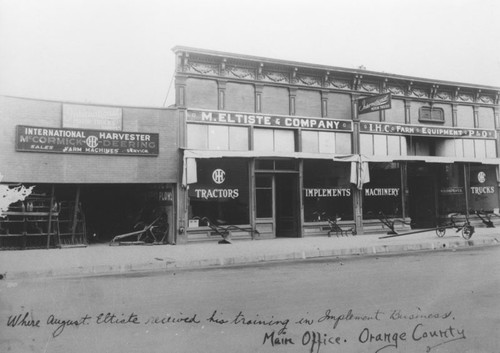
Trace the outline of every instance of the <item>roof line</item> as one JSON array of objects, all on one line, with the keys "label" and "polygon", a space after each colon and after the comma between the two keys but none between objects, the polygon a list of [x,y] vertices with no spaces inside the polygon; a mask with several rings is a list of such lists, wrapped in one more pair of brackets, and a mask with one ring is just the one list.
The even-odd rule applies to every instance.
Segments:
[{"label": "roof line", "polygon": [[175,109],[177,108],[169,107],[143,106],[138,106],[113,104],[97,103],[85,102],[69,101],[53,99],[48,99],[28,97],[19,96],[4,94],[0,94],[0,97],[20,99],[38,101],[55,103],[66,104],[85,105],[89,106],[110,107],[120,108],[141,109],[149,109],[164,110]]},{"label": "roof line", "polygon": [[440,80],[409,76],[394,74],[383,72],[373,71],[362,69],[354,69],[342,67],[331,66],[278,59],[268,58],[250,55],[225,52],[177,45],[171,49],[174,53],[183,52],[183,51],[188,52],[221,57],[226,58],[240,59],[260,62],[265,63],[293,66],[298,66],[307,68],[341,72],[371,76],[375,76],[395,79],[409,81],[438,84],[449,86],[455,86],[479,89],[484,89],[496,91],[500,91],[500,87],[475,84],[451,81]]}]

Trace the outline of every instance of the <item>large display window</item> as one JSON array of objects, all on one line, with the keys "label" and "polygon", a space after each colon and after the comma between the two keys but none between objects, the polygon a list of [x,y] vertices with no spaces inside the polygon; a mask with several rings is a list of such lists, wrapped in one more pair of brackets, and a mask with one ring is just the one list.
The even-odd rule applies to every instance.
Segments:
[{"label": "large display window", "polygon": [[305,160],[303,166],[304,212],[304,218],[305,222],[325,221],[328,216],[330,219],[339,218],[342,220],[353,220],[352,192],[350,182],[350,163],[336,163],[329,160]]},{"label": "large display window", "polygon": [[490,165],[472,165],[471,163],[469,170],[469,181],[470,185],[469,192],[469,209],[473,212],[479,211],[480,212],[490,212],[499,207],[498,204],[498,190],[496,174],[496,166]]},{"label": "large display window", "polygon": [[465,213],[466,209],[466,204],[464,182],[464,164],[444,164],[436,166],[437,171],[438,193],[438,208],[440,217],[444,217],[451,213]]},{"label": "large display window", "polygon": [[207,218],[219,224],[249,224],[249,188],[248,163],[245,159],[227,158],[220,159],[201,159],[197,160],[197,183],[191,184],[188,191],[189,201],[189,218],[200,221],[198,225],[205,225],[200,219]]},{"label": "large display window", "polygon": [[401,172],[399,163],[369,163],[370,182],[365,184],[362,191],[363,195],[363,219],[372,219],[379,218],[381,213],[391,218],[401,218],[403,215],[402,198],[401,177]]}]

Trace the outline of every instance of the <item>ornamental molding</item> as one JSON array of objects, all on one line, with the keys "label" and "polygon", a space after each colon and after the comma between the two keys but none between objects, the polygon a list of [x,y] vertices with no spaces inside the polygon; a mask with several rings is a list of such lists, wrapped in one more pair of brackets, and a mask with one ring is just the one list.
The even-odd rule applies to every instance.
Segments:
[{"label": "ornamental molding", "polygon": [[416,88],[412,88],[410,92],[409,93],[410,96],[412,96],[420,98],[429,98],[429,93],[424,90],[425,89]]},{"label": "ornamental molding", "polygon": [[493,97],[485,95],[480,95],[478,100],[483,103],[490,104],[494,104],[494,100]]},{"label": "ornamental molding", "polygon": [[437,99],[444,100],[452,100],[452,96],[451,92],[445,91],[439,91],[435,94],[435,98]]},{"label": "ornamental molding", "polygon": [[194,72],[206,75],[218,75],[219,73],[219,66],[215,64],[198,63],[194,62],[190,62],[187,66],[187,70],[186,71],[190,72]]},{"label": "ornamental molding", "polygon": [[350,81],[346,80],[330,78],[325,82],[325,86],[328,87],[333,87],[338,89],[342,89],[349,90],[351,87]]},{"label": "ornamental molding", "polygon": [[358,87],[358,90],[368,92],[379,92],[379,85],[375,83],[365,82],[361,82]]},{"label": "ornamental molding", "polygon": [[472,95],[470,94],[463,93],[459,93],[457,96],[457,100],[463,101],[466,102],[473,102],[474,100]]},{"label": "ornamental molding", "polygon": [[392,85],[388,85],[386,89],[386,91],[391,93],[395,95],[399,95],[403,96],[405,93],[404,89],[401,87]]},{"label": "ornamental molding", "polygon": [[226,67],[226,76],[235,77],[235,78],[244,79],[255,79],[256,75],[255,70],[251,69],[236,67]]},{"label": "ornamental molding", "polygon": [[227,79],[259,81],[279,84],[292,85],[323,89],[365,92],[371,94],[390,93],[396,96],[445,102],[450,102],[485,105],[498,105],[500,100],[500,92],[488,89],[484,90],[467,87],[452,86],[448,85],[440,87],[439,83],[430,83],[400,80],[387,77],[378,77],[372,76],[366,77],[361,73],[343,73],[332,71],[307,69],[304,73],[300,67],[270,65],[260,62],[237,61],[225,58],[217,58],[217,60],[206,60],[190,56],[188,52],[176,57],[176,72],[187,76],[191,74],[211,76],[216,76]]},{"label": "ornamental molding", "polygon": [[278,83],[285,82],[290,82],[289,74],[285,73],[277,72],[264,71],[263,69],[262,75],[262,79],[265,81],[269,81]]},{"label": "ornamental molding", "polygon": [[297,75],[297,81],[305,85],[310,86],[316,86],[320,87],[322,85],[321,82],[321,78],[317,77],[309,76]]}]

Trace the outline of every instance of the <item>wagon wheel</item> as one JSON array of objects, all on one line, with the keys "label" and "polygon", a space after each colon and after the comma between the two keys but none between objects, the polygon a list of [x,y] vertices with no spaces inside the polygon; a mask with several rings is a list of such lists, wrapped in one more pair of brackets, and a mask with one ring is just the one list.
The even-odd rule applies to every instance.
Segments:
[{"label": "wagon wheel", "polygon": [[444,236],[446,232],[446,228],[444,227],[439,227],[436,229],[436,233],[438,237],[442,237]]},{"label": "wagon wheel", "polygon": [[464,239],[470,239],[474,233],[474,227],[470,225],[465,225],[462,230],[462,235]]}]

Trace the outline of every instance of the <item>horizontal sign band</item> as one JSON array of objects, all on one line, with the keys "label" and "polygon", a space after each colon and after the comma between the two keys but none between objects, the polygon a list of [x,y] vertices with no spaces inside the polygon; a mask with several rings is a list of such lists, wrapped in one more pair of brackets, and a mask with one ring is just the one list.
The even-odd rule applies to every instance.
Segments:
[{"label": "horizontal sign band", "polygon": [[115,132],[95,130],[55,128],[38,127],[18,125],[16,137],[16,151],[41,152],[47,152],[69,154],[86,154],[109,155],[132,156],[157,156],[159,153],[159,134],[155,133],[123,132]]},{"label": "horizontal sign band", "polygon": [[480,129],[452,128],[447,127],[421,126],[398,124],[376,123],[372,123],[362,122],[360,125],[360,131],[363,132],[388,134],[425,136],[463,138],[473,138],[496,139],[496,131],[492,130]]},{"label": "horizontal sign band", "polygon": [[322,130],[352,131],[352,122],[344,120],[337,120],[322,118],[296,117],[294,116],[281,116],[258,114],[254,114],[231,112],[221,112],[189,110],[187,113],[187,121],[210,123],[217,123],[237,125],[247,125],[290,128],[298,128]]}]

